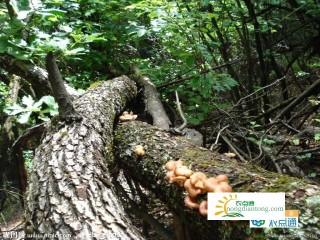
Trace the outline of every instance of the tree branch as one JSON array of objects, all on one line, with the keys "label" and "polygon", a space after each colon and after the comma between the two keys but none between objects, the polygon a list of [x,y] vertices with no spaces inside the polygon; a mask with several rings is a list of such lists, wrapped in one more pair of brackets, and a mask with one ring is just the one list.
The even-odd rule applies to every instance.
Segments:
[{"label": "tree branch", "polygon": [[48,73],[48,78],[51,84],[51,86],[53,90],[53,94],[59,106],[59,112],[60,118],[68,123],[74,121],[81,121],[82,117],[78,114],[76,113],[72,103],[71,98],[66,89],[56,62],[55,55],[51,52],[49,52],[46,57],[46,65]]}]

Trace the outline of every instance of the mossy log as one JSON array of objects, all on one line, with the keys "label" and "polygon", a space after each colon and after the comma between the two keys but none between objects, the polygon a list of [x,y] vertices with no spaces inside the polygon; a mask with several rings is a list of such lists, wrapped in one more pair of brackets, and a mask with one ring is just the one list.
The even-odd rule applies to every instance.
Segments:
[{"label": "mossy log", "polygon": [[[125,172],[153,192],[176,214],[192,229],[191,233],[195,234],[200,239],[219,239],[261,239],[265,239],[279,238],[279,233],[287,239],[309,239],[318,238],[320,226],[319,220],[320,214],[320,188],[303,180],[267,171],[251,163],[243,164],[226,155],[217,153],[194,145],[188,140],[181,136],[174,136],[165,131],[142,122],[136,121],[119,124],[115,131],[114,142],[115,151],[118,162]],[[234,192],[286,192],[286,209],[298,209],[300,213],[300,229],[276,229],[265,231],[258,229],[249,229],[249,221],[207,221],[205,217],[200,216],[198,211],[187,209],[184,205],[184,193],[183,188],[168,183],[165,178],[166,172],[164,166],[167,161],[181,159],[193,170],[203,172],[208,176],[215,176],[219,174],[224,174],[228,176]],[[132,152],[136,145],[143,145],[147,153],[142,157],[137,156]]]}]

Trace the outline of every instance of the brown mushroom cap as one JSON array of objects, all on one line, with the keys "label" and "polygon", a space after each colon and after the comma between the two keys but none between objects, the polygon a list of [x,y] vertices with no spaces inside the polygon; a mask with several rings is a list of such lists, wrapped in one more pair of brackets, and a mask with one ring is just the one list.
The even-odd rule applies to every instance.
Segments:
[{"label": "brown mushroom cap", "polygon": [[165,168],[170,171],[171,170],[175,170],[176,167],[179,167],[183,165],[183,161],[181,160],[179,160],[175,161],[171,160],[169,161],[165,164]]},{"label": "brown mushroom cap", "polygon": [[221,182],[215,187],[214,192],[232,192],[232,188],[231,187],[228,183],[224,182]]},{"label": "brown mushroom cap", "polygon": [[140,156],[144,156],[145,155],[145,151],[143,146],[142,145],[138,145],[134,148],[133,152],[137,155]]},{"label": "brown mushroom cap", "polygon": [[176,165],[176,161],[171,160],[169,161],[165,164],[165,168],[169,171],[174,170],[174,169]]},{"label": "brown mushroom cap", "polygon": [[201,194],[201,189],[195,187],[191,184],[191,180],[189,179],[187,179],[184,183],[184,187],[186,191],[187,191],[190,196],[191,197],[193,198],[200,194]]},{"label": "brown mushroom cap", "polygon": [[175,176],[174,178],[173,176],[172,183],[176,182],[176,184],[177,182],[179,186],[182,187],[184,186],[184,182],[186,181],[186,177],[184,176]]},{"label": "brown mushroom cap", "polygon": [[207,178],[206,174],[205,174],[201,172],[196,172],[194,173],[190,176],[191,184],[197,188],[204,189],[203,183]]},{"label": "brown mushroom cap", "polygon": [[191,209],[197,209],[199,208],[199,204],[196,202],[196,198],[193,198],[188,195],[184,198],[184,200],[185,206]]},{"label": "brown mushroom cap", "polygon": [[205,216],[209,215],[208,214],[208,202],[206,201],[202,201],[199,206],[199,211],[200,215]]},{"label": "brown mushroom cap", "polygon": [[128,121],[132,120],[132,117],[129,115],[123,115],[119,117],[119,120],[125,122],[123,121]]},{"label": "brown mushroom cap", "polygon": [[175,175],[180,176],[186,176],[184,177],[189,178],[192,174],[193,173],[192,170],[191,171],[188,167],[184,166],[176,166],[175,169]]},{"label": "brown mushroom cap", "polygon": [[183,165],[185,163],[181,160],[177,160],[176,162],[175,160],[176,164],[175,167],[178,167]]},{"label": "brown mushroom cap", "polygon": [[218,181],[219,182],[227,182],[228,184],[228,177],[225,175],[219,175],[215,177]]},{"label": "brown mushroom cap", "polygon": [[212,178],[209,178],[205,180],[203,186],[204,184],[204,189],[208,192],[214,192],[214,191],[216,187],[219,183],[217,179],[214,177],[210,177]]},{"label": "brown mushroom cap", "polygon": [[122,121],[128,121],[135,120],[137,117],[137,115],[134,115],[133,112],[128,113],[127,111],[124,111],[122,115],[122,116],[119,117],[119,120]]}]

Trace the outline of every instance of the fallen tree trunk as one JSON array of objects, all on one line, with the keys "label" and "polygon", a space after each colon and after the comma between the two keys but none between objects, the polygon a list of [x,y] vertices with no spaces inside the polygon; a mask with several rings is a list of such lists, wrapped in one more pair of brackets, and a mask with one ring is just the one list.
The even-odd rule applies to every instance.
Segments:
[{"label": "fallen tree trunk", "polygon": [[98,87],[85,94],[75,104],[75,110],[84,117],[82,122],[74,122],[69,125],[55,120],[51,122],[36,153],[33,163],[33,168],[30,174],[30,182],[27,195],[26,213],[27,227],[27,234],[40,234],[38,235],[27,235],[27,238],[48,239],[51,233],[57,239],[142,239],[140,235],[128,220],[115,194],[110,181],[106,161],[113,162],[112,147],[112,140],[113,122],[116,116],[124,107],[126,103],[134,98],[137,90],[134,82],[126,77],[121,77],[112,81],[101,83]]},{"label": "fallen tree trunk", "polygon": [[[307,181],[266,171],[252,164],[240,163],[235,160],[224,155],[218,154],[200,147],[196,146],[186,139],[182,137],[175,137],[166,132],[142,122],[130,122],[128,123],[120,124],[117,128],[114,139],[114,145],[116,149],[116,158],[120,159],[119,163],[127,175],[138,181],[145,187],[153,192],[176,214],[191,228],[194,235],[189,239],[194,239],[195,235],[199,239],[223,239],[247,239],[254,236],[258,233],[263,234],[262,230],[252,229],[251,233],[246,230],[249,226],[249,221],[207,221],[205,217],[200,216],[196,210],[189,210],[184,205],[183,199],[184,197],[183,188],[169,184],[165,179],[166,170],[163,168],[166,162],[173,159],[180,159],[186,162],[187,166],[191,166],[192,170],[204,172],[208,176],[215,176],[219,174],[224,174],[228,175],[234,192],[286,192],[286,209],[298,209],[300,213],[300,224],[299,234],[307,239],[313,239],[309,236],[317,237],[318,231],[320,224],[317,220],[319,217],[320,201],[320,187],[310,184]],[[132,151],[135,145],[143,145],[147,153],[142,158],[135,155]],[[280,233],[284,236],[293,236],[296,230],[282,229],[280,230],[274,229],[268,234]]]}]

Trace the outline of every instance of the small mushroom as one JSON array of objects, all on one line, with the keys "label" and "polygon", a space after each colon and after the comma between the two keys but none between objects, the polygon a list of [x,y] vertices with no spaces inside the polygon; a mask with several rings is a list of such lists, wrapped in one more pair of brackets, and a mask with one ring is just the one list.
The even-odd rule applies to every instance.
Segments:
[{"label": "small mushroom", "polygon": [[145,151],[143,146],[142,145],[138,145],[134,148],[133,152],[137,155],[141,157],[145,155]]},{"label": "small mushroom", "polygon": [[183,165],[183,161],[181,160],[176,160],[178,161],[174,161],[176,162],[175,167],[178,167]]},{"label": "small mushroom", "polygon": [[172,183],[176,182],[176,184],[177,182],[179,186],[182,187],[184,186],[184,182],[186,181],[186,177],[184,176],[176,176],[172,179]]},{"label": "small mushroom", "polygon": [[204,189],[208,192],[214,192],[214,191],[216,187],[219,183],[217,179],[214,177],[210,177],[212,178],[209,178],[205,180],[203,186],[204,184]]},{"label": "small mushroom", "polygon": [[122,116],[119,117],[119,120],[123,122],[128,121],[135,120],[137,117],[137,115],[134,115],[133,112],[128,113],[127,111],[124,111],[122,115]]},{"label": "small mushroom", "polygon": [[200,215],[205,216],[209,215],[208,214],[208,202],[206,201],[202,201],[199,206],[199,211]]},{"label": "small mushroom", "polygon": [[201,172],[196,172],[194,173],[190,176],[191,184],[197,188],[204,189],[203,183],[207,178],[206,174],[205,174]]},{"label": "small mushroom", "polygon": [[192,174],[193,173],[192,170],[191,171],[188,167],[184,166],[176,166],[175,169],[175,175],[180,176],[186,176],[184,177],[189,178]]},{"label": "small mushroom", "polygon": [[219,175],[215,177],[218,181],[219,183],[222,182],[227,182],[228,184],[228,177],[225,175]]},{"label": "small mushroom", "polygon": [[174,169],[176,165],[176,161],[171,160],[169,161],[165,164],[165,168],[169,171],[174,170]]},{"label": "small mushroom", "polygon": [[119,120],[122,122],[128,121],[132,120],[132,116],[131,118],[130,115],[123,115],[119,117]]},{"label": "small mushroom", "polygon": [[199,204],[196,202],[196,198],[193,198],[188,195],[184,198],[184,200],[185,206],[191,209],[197,209],[199,208]]},{"label": "small mushroom", "polygon": [[215,187],[214,192],[232,192],[232,188],[231,187],[228,183],[224,182],[221,182]]},{"label": "small mushroom", "polygon": [[174,183],[172,182],[174,177],[175,177],[174,171],[172,169],[170,172],[169,170],[166,174],[166,179],[167,179],[169,183]]},{"label": "small mushroom", "polygon": [[170,171],[170,170],[174,170],[175,168],[183,165],[183,161],[181,160],[179,160],[175,161],[171,160],[169,161],[165,164],[165,168]]},{"label": "small mushroom", "polygon": [[195,197],[200,194],[201,194],[201,189],[195,187],[191,184],[191,180],[189,179],[187,179],[184,183],[184,187],[186,191],[187,191],[190,196],[191,197]]}]

